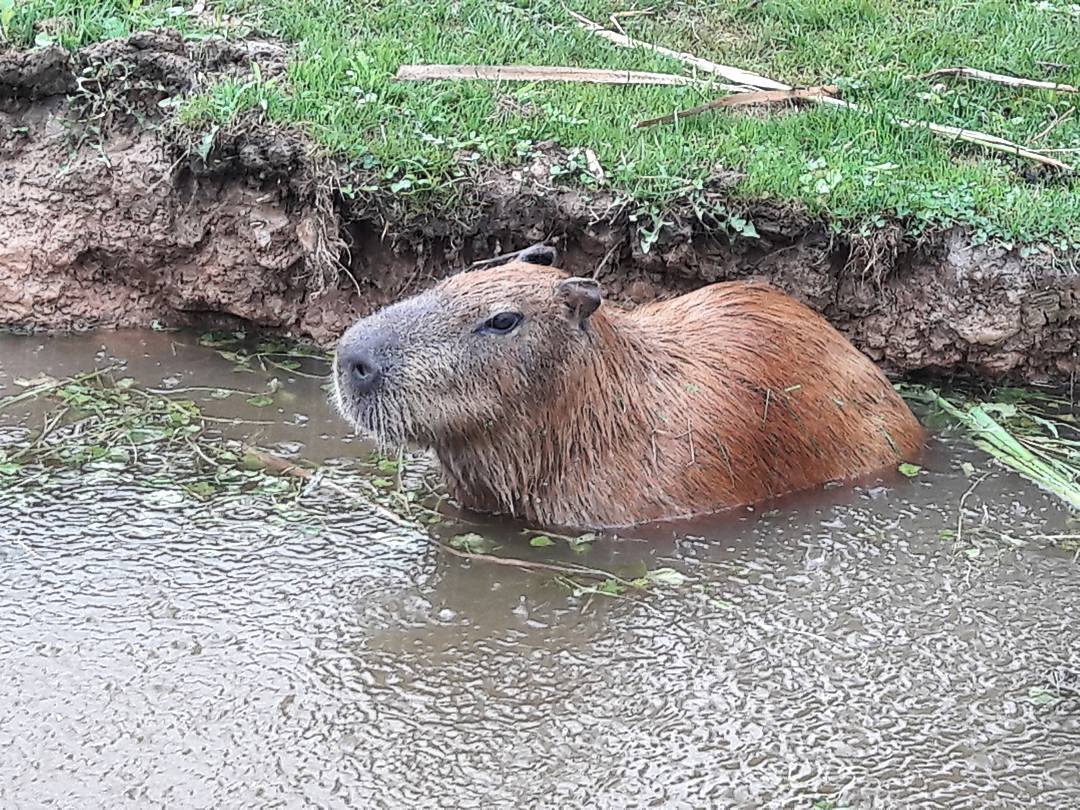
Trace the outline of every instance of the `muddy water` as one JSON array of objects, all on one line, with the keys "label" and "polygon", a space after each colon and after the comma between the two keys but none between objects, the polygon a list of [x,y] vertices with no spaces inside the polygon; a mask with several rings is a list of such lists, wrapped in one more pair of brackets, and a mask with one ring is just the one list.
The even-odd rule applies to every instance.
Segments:
[{"label": "muddy water", "polygon": [[[441,558],[419,539],[326,492],[305,494],[313,521],[300,526],[255,497],[199,500],[149,485],[140,467],[64,473],[0,491],[0,807],[810,807],[820,800],[851,807],[1074,807],[1080,804],[1080,563],[1058,537],[1080,531],[1065,508],[949,437],[941,437],[922,476],[898,485],[826,492],[779,507],[614,542],[601,540],[580,560],[606,568],[672,566],[690,581],[641,600],[576,596],[544,576]],[[201,385],[261,390],[272,375],[283,383],[272,407],[255,408],[240,397],[204,401],[207,412],[274,423],[229,427],[284,452],[322,460],[363,454],[327,409],[319,381],[274,368],[245,373],[188,334],[112,333],[69,338],[0,337],[0,398],[15,389],[15,377],[72,374],[119,356],[142,385],[178,390]],[[505,524],[480,527],[503,542],[503,553],[539,556]],[[42,416],[32,408],[16,417],[0,413],[0,439],[13,437]]]}]

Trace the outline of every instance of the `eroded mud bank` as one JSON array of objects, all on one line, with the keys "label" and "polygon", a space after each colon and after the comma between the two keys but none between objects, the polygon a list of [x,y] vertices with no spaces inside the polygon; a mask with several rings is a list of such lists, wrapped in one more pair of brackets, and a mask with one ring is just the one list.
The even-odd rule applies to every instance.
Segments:
[{"label": "eroded mud bank", "polygon": [[[222,74],[243,74],[255,60],[267,76],[284,69],[286,50],[273,43],[185,42],[170,33],[147,33],[90,47],[72,56],[55,47],[0,56],[0,324],[29,327],[68,328],[238,321],[327,343],[355,317],[475,261],[546,238],[562,248],[566,268],[577,273],[599,272],[611,297],[635,303],[723,279],[756,277],[769,280],[820,310],[870,356],[892,370],[961,373],[1021,380],[1070,380],[1080,363],[1080,280],[1073,257],[974,244],[960,228],[908,239],[898,225],[869,240],[834,236],[825,224],[790,210],[761,205],[747,212],[761,238],[731,237],[725,228],[679,211],[646,255],[626,207],[610,193],[567,189],[549,172],[554,147],[519,169],[488,171],[475,179],[452,220],[422,216],[386,193],[348,199],[334,192],[335,183],[363,185],[350,168],[315,159],[301,137],[249,122],[200,145],[171,122],[159,102],[191,92]],[[730,178],[721,174],[706,194],[722,201]]]}]

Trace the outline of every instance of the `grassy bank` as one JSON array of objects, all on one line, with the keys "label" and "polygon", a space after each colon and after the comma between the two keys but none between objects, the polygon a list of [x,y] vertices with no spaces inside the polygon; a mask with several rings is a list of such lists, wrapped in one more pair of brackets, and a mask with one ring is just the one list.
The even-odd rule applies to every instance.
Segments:
[{"label": "grassy bank", "polygon": [[[862,112],[824,108],[716,112],[670,125],[635,131],[634,122],[693,106],[719,94],[706,88],[445,82],[399,83],[391,80],[400,65],[411,63],[542,64],[685,73],[685,65],[654,53],[617,48],[580,29],[559,2],[483,2],[448,0],[371,3],[336,0],[238,0],[201,4],[123,0],[15,0],[7,37],[24,45],[52,37],[71,47],[145,27],[170,24],[192,33],[272,34],[296,45],[286,79],[223,83],[185,105],[181,114],[197,126],[222,125],[254,107],[276,122],[302,126],[320,143],[376,172],[379,184],[420,204],[451,205],[462,161],[510,163],[524,159],[536,143],[551,139],[581,153],[564,171],[590,182],[583,150],[593,149],[609,185],[655,213],[707,182],[718,166],[738,168],[745,175],[732,193],[738,201],[769,199],[798,204],[847,228],[867,231],[898,218],[913,232],[960,223],[972,225],[977,237],[1049,242],[1060,248],[1080,245],[1080,181],[1038,171],[1028,162],[895,125],[896,117],[975,129],[1043,150],[1068,163],[1080,164],[1080,95],[921,76],[930,71],[959,65],[1080,86],[1080,16],[1067,3],[988,0],[907,3],[900,0],[753,0],[638,4],[654,13],[621,19],[629,35],[793,84],[837,83]],[[609,27],[609,15],[633,8],[621,2],[578,0],[573,9]]]}]

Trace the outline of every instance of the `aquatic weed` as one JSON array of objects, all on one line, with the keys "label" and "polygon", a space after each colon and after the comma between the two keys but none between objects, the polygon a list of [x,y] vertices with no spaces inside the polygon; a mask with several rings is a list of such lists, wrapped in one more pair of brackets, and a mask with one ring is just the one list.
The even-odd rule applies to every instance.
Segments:
[{"label": "aquatic weed", "polygon": [[992,391],[985,397],[957,391],[943,393],[933,387],[908,385],[900,388],[906,397],[928,408],[927,420],[933,423],[952,422],[959,425],[973,443],[1003,464],[1075,508],[1080,510],[1080,425],[1071,410],[1072,404],[1065,396],[1051,392],[1004,387]]}]

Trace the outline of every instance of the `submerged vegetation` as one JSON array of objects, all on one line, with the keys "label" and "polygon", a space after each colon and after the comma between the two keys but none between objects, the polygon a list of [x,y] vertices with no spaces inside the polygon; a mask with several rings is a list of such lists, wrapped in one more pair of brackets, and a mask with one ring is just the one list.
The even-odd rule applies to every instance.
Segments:
[{"label": "submerged vegetation", "polygon": [[113,366],[65,379],[22,380],[25,391],[0,399],[0,413],[22,402],[46,399],[50,402],[39,427],[0,447],[0,483],[9,491],[38,483],[55,468],[75,468],[89,473],[137,467],[145,485],[181,491],[194,498],[204,501],[220,494],[235,494],[255,491],[277,503],[279,498],[295,498],[296,483],[266,474],[238,440],[225,438],[216,427],[236,420],[220,420],[205,414],[195,400],[155,393],[137,386],[132,378],[119,376],[120,366]]},{"label": "submerged vegetation", "polygon": [[904,386],[903,391],[908,398],[930,409],[926,419],[932,425],[957,424],[974,444],[1001,463],[1080,511],[1080,425],[1070,400],[1053,392],[1005,387],[994,389],[983,397],[959,392],[942,392],[930,387]]},{"label": "submerged vegetation", "polygon": [[[194,39],[212,32],[234,37],[279,37],[294,48],[285,75],[226,79],[194,97],[172,100],[183,120],[208,135],[244,121],[300,128],[371,186],[363,191],[342,179],[342,195],[382,190],[417,206],[450,210],[486,165],[521,163],[542,143],[555,140],[572,156],[557,171],[590,188],[605,187],[635,202],[645,231],[663,223],[665,208],[675,199],[693,198],[718,177],[742,172],[729,191],[733,207],[760,200],[780,201],[828,218],[835,226],[869,232],[897,220],[911,233],[958,224],[970,226],[977,238],[1048,242],[1055,250],[1080,246],[1080,199],[1075,178],[975,146],[948,142],[918,127],[897,126],[897,119],[979,130],[1073,163],[1080,154],[1080,121],[1075,94],[1051,89],[1021,88],[932,74],[961,66],[1061,84],[1080,85],[1075,43],[1080,40],[1080,14],[1068,3],[979,0],[926,3],[813,0],[740,0],[726,4],[658,2],[635,6],[607,0],[511,2],[397,0],[379,4],[326,0],[156,2],[121,0],[15,0],[4,7],[3,38],[26,48],[57,41],[70,48],[152,27],[173,26]],[[635,129],[635,122],[697,105],[718,95],[709,85],[629,87],[538,82],[394,81],[399,66],[410,64],[560,65],[687,74],[686,65],[655,52],[619,48],[583,30],[569,10],[645,41],[796,85],[835,85],[860,111],[830,107],[714,112],[663,126]],[[737,209],[727,213],[749,235],[754,230]]]},{"label": "submerged vegetation", "polygon": [[[576,593],[620,596],[683,584],[687,578],[672,568],[645,569],[619,573],[573,561],[544,560],[553,552],[586,553],[596,535],[565,536],[526,530],[520,538],[521,550],[538,549],[530,558],[494,554],[501,549],[489,536],[465,531],[439,509],[445,499],[427,475],[406,470],[404,456],[394,459],[376,455],[355,469],[331,468],[313,469],[299,460],[281,458],[236,436],[232,426],[248,427],[268,422],[210,416],[195,399],[183,398],[192,391],[216,400],[238,395],[254,408],[263,408],[281,394],[273,384],[266,393],[224,388],[178,388],[166,391],[140,387],[118,364],[63,379],[45,377],[16,380],[23,390],[0,399],[0,416],[17,406],[48,401],[37,428],[0,438],[0,491],[14,495],[41,486],[55,469],[77,469],[90,475],[136,469],[141,483],[176,498],[211,502],[218,498],[255,497],[276,518],[304,530],[318,531],[319,513],[307,507],[307,496],[319,488],[365,513],[370,513],[439,549],[442,553],[482,564],[509,566],[550,576]],[[319,355],[264,341],[246,349],[243,333],[208,333],[199,340],[233,363],[236,373],[251,372],[255,362],[298,372],[298,358]]]}]

